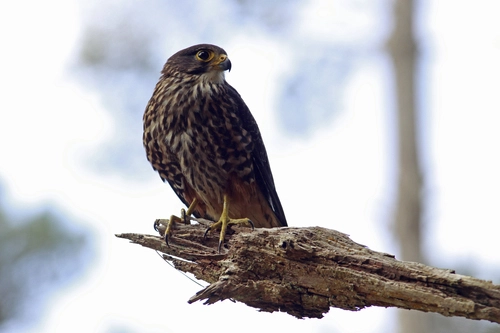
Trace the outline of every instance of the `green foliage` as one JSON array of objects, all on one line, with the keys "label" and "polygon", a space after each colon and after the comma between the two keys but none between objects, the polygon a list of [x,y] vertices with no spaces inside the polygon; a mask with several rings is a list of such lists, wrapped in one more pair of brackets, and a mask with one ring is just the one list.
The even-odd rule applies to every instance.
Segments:
[{"label": "green foliage", "polygon": [[4,324],[29,317],[31,323],[44,313],[40,309],[47,300],[51,290],[61,287],[77,274],[82,272],[83,262],[87,259],[83,256],[87,238],[82,234],[67,231],[53,214],[46,212],[33,217],[25,221],[15,221],[9,218],[0,208],[0,296],[0,330]]}]

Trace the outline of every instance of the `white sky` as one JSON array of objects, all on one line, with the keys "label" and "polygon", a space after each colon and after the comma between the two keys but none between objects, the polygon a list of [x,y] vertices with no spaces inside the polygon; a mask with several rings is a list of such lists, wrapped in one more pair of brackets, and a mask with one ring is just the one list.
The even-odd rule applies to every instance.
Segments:
[{"label": "white sky", "polygon": [[[52,204],[95,229],[100,256],[86,275],[59,293],[46,310],[43,322],[32,332],[108,332],[128,329],[139,332],[220,331],[227,321],[242,323],[239,332],[279,331],[324,332],[334,330],[341,332],[387,332],[395,310],[372,308],[356,313],[332,309],[323,320],[297,320],[285,314],[264,314],[240,304],[226,302],[208,306],[185,302],[201,288],[165,264],[152,252],[113,237],[113,233],[128,232],[152,233],[152,220],[180,210],[180,203],[170,189],[152,172],[150,181],[139,184],[95,174],[81,167],[82,156],[93,151],[117,130],[97,98],[67,78],[67,64],[74,50],[80,19],[76,1],[47,0],[0,3],[0,37],[3,47],[0,69],[0,157],[0,177],[6,187],[7,203],[14,213]],[[421,100],[423,148],[427,186],[424,192],[427,203],[425,218],[428,228],[426,245],[442,265],[463,258],[475,261],[477,268],[500,265],[499,221],[500,157],[498,146],[500,142],[500,37],[499,2],[483,1],[440,1],[425,5],[421,31],[427,42],[422,77],[426,80]],[[392,125],[393,105],[388,94],[390,67],[382,54],[367,58],[351,78],[343,104],[346,109],[327,126],[307,141],[281,136],[272,113],[278,76],[291,65],[281,58],[283,48],[290,48],[285,41],[274,41],[260,35],[242,39],[235,36],[234,43],[225,46],[235,69],[227,77],[243,96],[257,119],[266,141],[279,193],[291,226],[320,225],[350,234],[353,240],[377,250],[394,253],[397,249],[390,236],[391,196],[394,192]],[[357,16],[349,6],[328,7],[325,1],[311,1],[302,25],[319,38],[324,38],[332,28],[341,29],[346,22],[327,20],[337,7],[345,15],[358,19],[360,28],[374,25],[366,15]],[[306,179],[299,177],[306,168],[314,170]],[[246,83],[265,80],[266,84],[257,86]],[[489,279],[499,279],[495,276],[480,276]],[[252,68],[258,58],[260,66]]]}]

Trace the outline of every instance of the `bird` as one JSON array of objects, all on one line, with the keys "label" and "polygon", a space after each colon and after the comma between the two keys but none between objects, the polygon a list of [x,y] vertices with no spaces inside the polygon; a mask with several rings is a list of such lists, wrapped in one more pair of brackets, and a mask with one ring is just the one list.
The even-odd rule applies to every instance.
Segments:
[{"label": "bird", "polygon": [[178,51],[167,60],[143,115],[143,142],[148,160],[164,182],[168,183],[188,210],[181,209],[181,217],[174,215],[170,217],[164,236],[167,246],[175,222],[186,222],[186,217],[192,215],[214,221],[206,230],[205,238],[209,232],[220,229],[218,248],[220,254],[228,226],[239,224],[260,228],[284,227],[288,226],[283,208],[277,193],[266,149],[258,126],[252,114],[240,95],[225,79],[225,72],[231,70],[231,63],[225,50],[215,45],[199,44]]}]

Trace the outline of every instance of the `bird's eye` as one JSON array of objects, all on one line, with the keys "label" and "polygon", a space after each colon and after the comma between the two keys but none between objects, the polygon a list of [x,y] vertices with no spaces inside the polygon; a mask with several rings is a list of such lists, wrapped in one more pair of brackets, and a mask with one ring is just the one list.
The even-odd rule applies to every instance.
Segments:
[{"label": "bird's eye", "polygon": [[201,50],[197,52],[196,57],[197,59],[201,61],[206,62],[210,61],[213,57],[213,52],[206,50]]}]

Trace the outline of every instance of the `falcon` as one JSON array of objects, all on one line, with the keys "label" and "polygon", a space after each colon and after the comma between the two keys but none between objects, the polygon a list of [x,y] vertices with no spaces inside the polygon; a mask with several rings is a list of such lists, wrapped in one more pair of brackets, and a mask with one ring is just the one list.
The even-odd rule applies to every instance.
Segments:
[{"label": "falcon", "polygon": [[241,224],[265,228],[288,226],[285,215],[276,190],[267,154],[257,123],[239,94],[225,79],[225,70],[231,70],[231,63],[225,51],[217,45],[199,44],[182,50],[171,56],[163,67],[160,78],[143,116],[143,142],[148,159],[163,181],[168,183],[188,209],[181,211],[181,217],[171,215],[164,236],[167,243],[172,234],[173,222],[186,222],[186,217],[191,215],[216,221],[205,231],[220,230],[218,252],[223,244],[228,225]]}]

